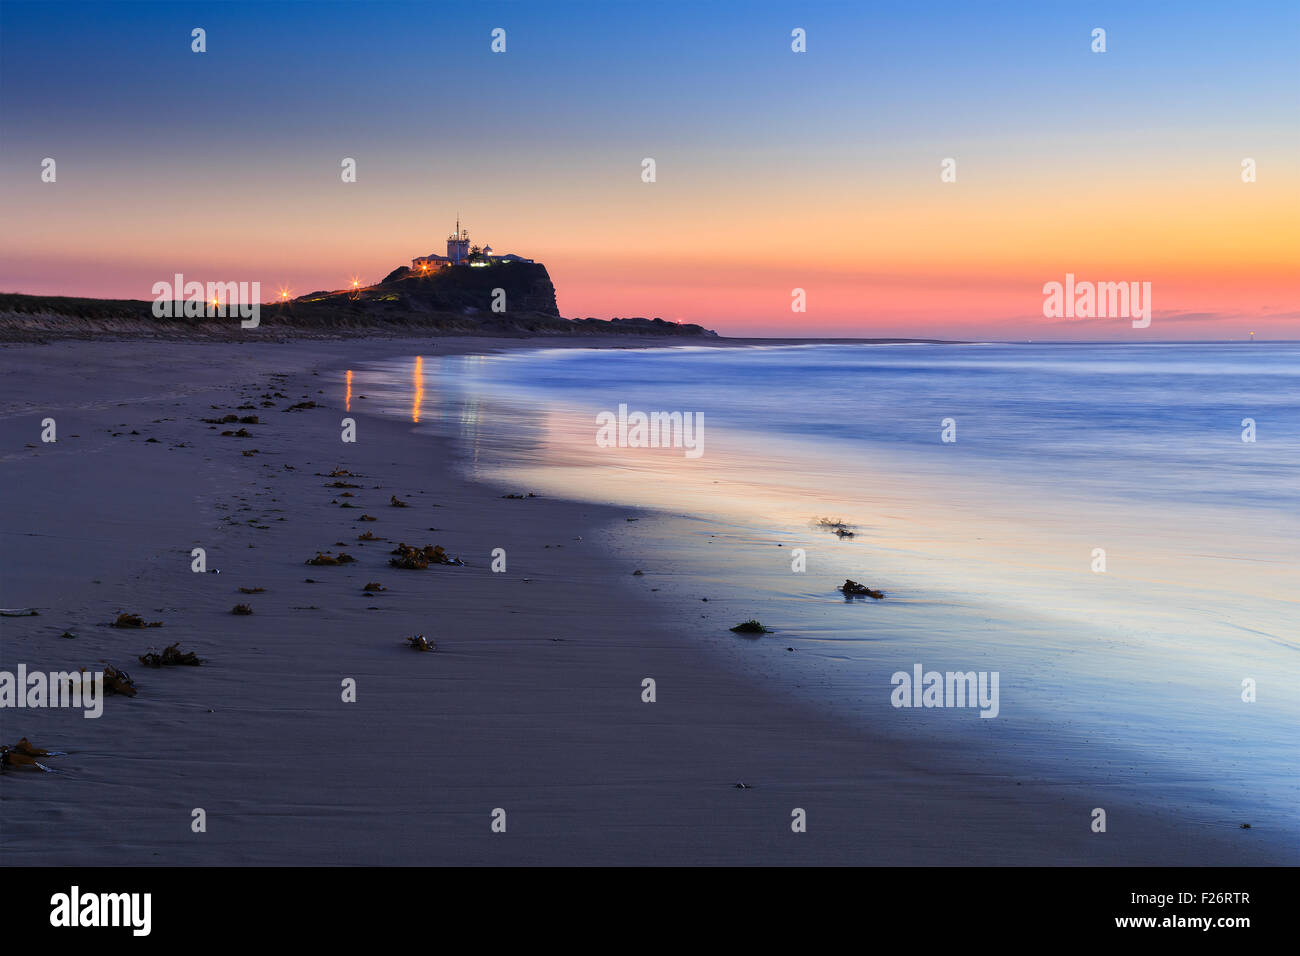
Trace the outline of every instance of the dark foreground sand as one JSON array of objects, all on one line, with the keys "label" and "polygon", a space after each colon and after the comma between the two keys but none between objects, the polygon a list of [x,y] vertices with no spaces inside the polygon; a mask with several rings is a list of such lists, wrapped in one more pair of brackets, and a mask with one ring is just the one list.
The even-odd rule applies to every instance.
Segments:
[{"label": "dark foreground sand", "polygon": [[[430,340],[243,345],[152,342],[79,342],[0,348],[0,477],[6,507],[0,546],[0,607],[39,607],[40,617],[0,618],[0,669],[66,670],[110,660],[133,674],[138,697],[109,697],[98,721],[73,711],[0,710],[0,737],[71,752],[47,761],[64,773],[10,772],[0,778],[0,863],[15,864],[780,864],[1269,863],[1274,855],[1265,841],[1244,841],[1135,807],[1111,806],[1108,834],[1091,835],[1086,823],[1096,795],[1018,781],[995,766],[970,767],[961,754],[919,751],[812,713],[751,677],[728,674],[691,633],[675,632],[623,568],[592,545],[593,528],[623,522],[623,511],[550,499],[502,500],[503,489],[466,484],[452,470],[450,449],[404,424],[358,414],[359,443],[340,443],[341,396],[313,372],[392,355],[528,346],[527,341]],[[440,545],[469,564],[412,572],[387,567],[396,541]],[[208,660],[201,668],[146,669],[135,655],[175,642]],[[202,422],[251,401],[261,420],[248,439],[222,436]],[[305,567],[304,560],[341,542],[358,562],[340,567]],[[166,624],[162,629],[128,631],[101,626],[126,610]],[[364,476],[347,500],[320,475],[340,467]],[[220,575],[191,573],[191,548],[202,547]],[[436,654],[412,652],[401,641],[418,632],[438,642]],[[509,573],[490,572],[490,551],[507,548]],[[44,417],[57,420],[58,443],[39,442]],[[657,680],[658,702],[641,702],[642,678]],[[792,809],[807,810],[807,833],[791,832]],[[343,679],[356,679],[357,702],[340,700]],[[193,809],[206,810],[207,832],[191,832]],[[491,832],[493,809],[506,810],[506,833]],[[280,409],[307,398],[323,407],[288,413]],[[381,581],[389,590],[364,597],[366,582]],[[274,408],[260,408],[261,394],[279,391]],[[235,603],[251,604],[253,616],[232,616]],[[388,542],[357,542],[367,529]],[[389,507],[394,493],[411,507]]]}]

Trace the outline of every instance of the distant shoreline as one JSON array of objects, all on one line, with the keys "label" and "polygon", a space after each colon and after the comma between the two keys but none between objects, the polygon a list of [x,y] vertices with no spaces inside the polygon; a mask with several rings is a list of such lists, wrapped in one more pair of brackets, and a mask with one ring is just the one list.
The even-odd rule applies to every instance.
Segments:
[{"label": "distant shoreline", "polygon": [[296,340],[331,340],[380,336],[393,339],[426,336],[439,339],[461,337],[509,339],[546,338],[562,341],[628,342],[636,339],[644,344],[728,346],[764,345],[771,346],[849,344],[970,344],[962,341],[911,337],[824,338],[782,337],[727,337],[692,326],[680,328],[658,319],[567,319],[542,313],[520,312],[496,316],[442,312],[409,312],[380,316],[364,312],[323,314],[302,303],[286,310],[277,304],[264,304],[260,324],[256,329],[241,329],[238,316],[207,318],[154,318],[150,301],[84,298],[0,293],[0,342],[43,342],[61,340],[156,339],[232,343]]},{"label": "distant shoreline", "polygon": [[698,326],[681,326],[658,319],[568,319],[543,311],[516,311],[499,314],[468,308],[457,310],[432,306],[417,300],[396,303],[337,301],[318,303],[295,300],[284,305],[260,303],[255,327],[243,328],[236,305],[229,306],[227,315],[188,317],[175,313],[160,318],[154,314],[152,301],[86,298],[0,293],[0,341],[41,341],[74,339],[133,338],[226,342],[298,339],[338,339],[379,334],[396,338],[466,335],[512,338],[531,336],[583,336],[618,337],[638,335],[677,340],[703,341],[716,335]]},{"label": "distant shoreline", "polygon": [[153,318],[150,301],[40,295],[0,292],[0,343],[41,343],[55,341],[160,339],[198,342],[249,343],[258,341],[319,340],[384,337],[393,339],[436,338],[552,339],[555,343],[614,342],[621,344],[724,347],[850,345],[1119,345],[1270,344],[1300,341],[1296,339],[1079,340],[1075,339],[948,339],[908,336],[867,337],[729,336],[693,327],[676,331],[674,324],[650,319],[570,319],[541,313],[519,312],[496,317],[445,312],[406,313],[381,317],[367,314],[318,316],[305,307],[286,314],[277,303],[263,303],[262,321],[257,329],[241,329],[238,316],[218,318]]}]

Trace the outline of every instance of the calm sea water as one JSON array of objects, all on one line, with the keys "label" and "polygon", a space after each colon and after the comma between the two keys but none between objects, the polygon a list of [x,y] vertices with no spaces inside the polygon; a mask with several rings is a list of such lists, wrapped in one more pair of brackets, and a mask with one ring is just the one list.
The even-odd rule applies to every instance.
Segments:
[{"label": "calm sea water", "polygon": [[[984,748],[1032,779],[1095,783],[1100,792],[1116,791],[1218,827],[1247,822],[1300,850],[1294,808],[1300,801],[1300,574],[1300,344],[803,346],[747,349],[552,350],[491,356],[408,358],[352,373],[387,411],[461,436],[471,472],[522,490],[660,509],[668,514],[610,530],[604,543],[709,647],[742,668],[837,711],[905,736]],[[971,709],[894,708],[891,675],[923,669],[999,672],[1000,714],[987,720]],[[703,413],[703,455],[691,459],[680,449],[598,448],[596,414],[629,410]],[[847,576],[887,592],[885,601],[846,601],[834,590]],[[726,628],[752,616],[775,629],[771,636],[747,641]],[[855,532],[844,539],[818,525],[819,518],[843,521]],[[803,549],[807,569],[795,570],[794,549]]]}]

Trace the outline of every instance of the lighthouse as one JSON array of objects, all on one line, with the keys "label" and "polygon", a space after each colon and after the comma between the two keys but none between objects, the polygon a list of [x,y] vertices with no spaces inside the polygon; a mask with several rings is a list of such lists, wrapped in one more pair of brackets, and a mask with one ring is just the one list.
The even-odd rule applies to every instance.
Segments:
[{"label": "lighthouse", "polygon": [[464,264],[468,258],[469,250],[469,236],[467,230],[462,230],[457,217],[456,229],[447,239],[447,258],[454,265]]},{"label": "lighthouse", "polygon": [[457,215],[455,230],[446,238],[446,256],[433,254],[412,258],[410,271],[420,276],[426,277],[453,266],[471,266],[484,267],[512,263],[534,264],[534,260],[510,253],[500,255],[493,253],[491,246],[485,246],[480,252],[476,251],[471,255],[472,248],[467,228],[463,229]]}]

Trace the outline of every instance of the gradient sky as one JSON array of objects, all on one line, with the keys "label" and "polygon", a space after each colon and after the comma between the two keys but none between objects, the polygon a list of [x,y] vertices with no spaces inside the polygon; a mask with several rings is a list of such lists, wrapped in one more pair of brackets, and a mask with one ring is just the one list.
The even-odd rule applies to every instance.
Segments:
[{"label": "gradient sky", "polygon": [[[457,212],[475,240],[546,263],[565,316],[645,315],[699,322],[727,334],[1066,339],[1300,338],[1300,3],[708,3],[225,3],[31,4],[4,0],[0,15],[0,291],[152,299],[151,285],[180,271],[188,279],[261,281],[264,299],[377,279],[417,255],[441,252]],[[1128,321],[1045,320],[1042,286],[1069,273],[1096,281],[1151,281],[1153,325],[1136,331]],[[358,183],[340,182],[342,158],[358,160]],[[206,28],[208,53],[190,52],[190,30]],[[507,53],[489,51],[492,27],[507,29]],[[1106,28],[1108,53],[1090,52],[1092,28]],[[808,53],[790,52],[792,28],[807,30]],[[45,156],[58,161],[58,183],[39,181]],[[957,159],[957,183],[939,181],[944,157]],[[642,157],[656,159],[658,182],[641,182]],[[1258,182],[1241,182],[1242,158],[1257,160]],[[792,288],[807,290],[807,313],[791,312]]]}]

